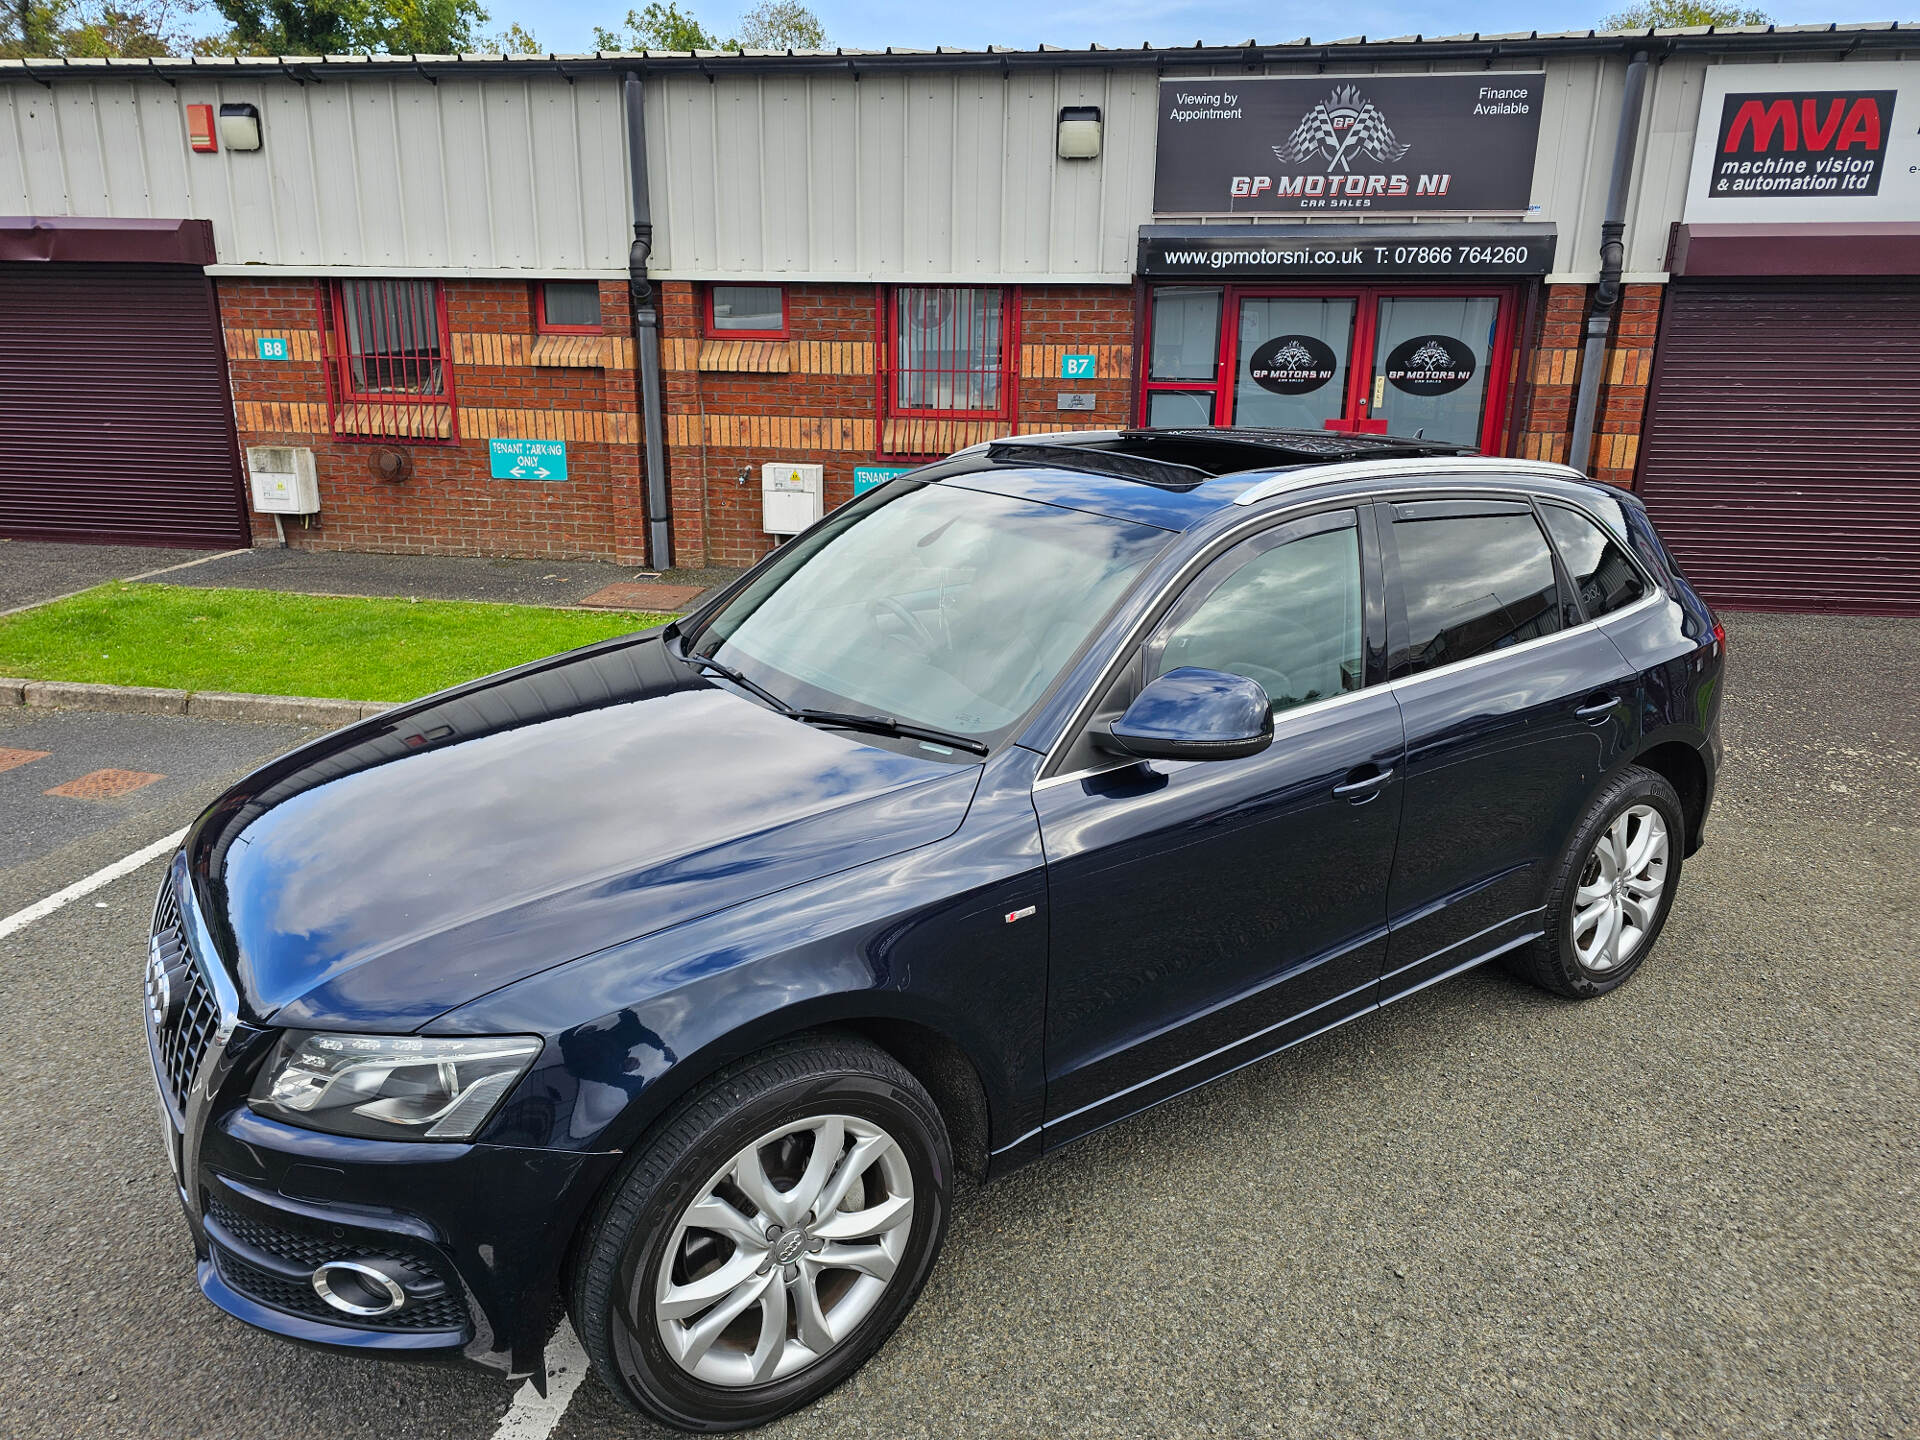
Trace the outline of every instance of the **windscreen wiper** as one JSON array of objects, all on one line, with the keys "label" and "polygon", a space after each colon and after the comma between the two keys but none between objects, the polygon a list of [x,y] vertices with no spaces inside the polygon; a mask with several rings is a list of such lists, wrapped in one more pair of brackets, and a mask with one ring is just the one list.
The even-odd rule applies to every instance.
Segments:
[{"label": "windscreen wiper", "polygon": [[806,708],[796,708],[750,679],[737,669],[710,656],[689,651],[682,657],[692,666],[721,676],[748,691],[786,717],[812,724],[932,742],[984,756],[989,753],[989,747],[977,739],[879,714],[856,714]]},{"label": "windscreen wiper", "polygon": [[802,708],[790,712],[794,718],[813,724],[932,742],[983,756],[989,754],[989,746],[975,738],[920,725],[879,714],[857,714]]},{"label": "windscreen wiper", "polygon": [[687,663],[699,669],[719,675],[748,691],[788,718],[801,718],[801,713],[788,703],[750,679],[739,670],[710,656],[687,651],[683,657]]}]

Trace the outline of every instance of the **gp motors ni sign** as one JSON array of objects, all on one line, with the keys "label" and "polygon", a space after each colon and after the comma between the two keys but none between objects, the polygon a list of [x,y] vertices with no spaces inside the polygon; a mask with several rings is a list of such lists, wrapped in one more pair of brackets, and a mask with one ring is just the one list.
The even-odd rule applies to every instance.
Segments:
[{"label": "gp motors ni sign", "polygon": [[1523,213],[1529,204],[1543,86],[1541,73],[1480,72],[1464,75],[1215,77],[1161,81],[1154,210],[1161,215],[1423,212]]},{"label": "gp motors ni sign", "polygon": [[1887,62],[1777,66],[1720,65],[1707,70],[1685,217],[1689,221],[1755,221],[1920,220],[1920,85],[1912,65]]}]

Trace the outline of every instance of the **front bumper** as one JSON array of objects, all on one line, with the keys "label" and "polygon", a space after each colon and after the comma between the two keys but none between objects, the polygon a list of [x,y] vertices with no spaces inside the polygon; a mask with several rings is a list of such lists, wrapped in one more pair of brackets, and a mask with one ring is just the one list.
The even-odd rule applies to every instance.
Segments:
[{"label": "front bumper", "polygon": [[[200,1288],[216,1305],[248,1323],[294,1340],[392,1356],[458,1356],[512,1376],[537,1372],[559,1309],[562,1268],[577,1225],[620,1157],[499,1145],[381,1141],[331,1135],[261,1118],[245,1099],[275,1034],[240,1022],[236,997],[196,911],[182,858],[177,858],[156,902],[149,958],[147,1031],[161,1133],[197,1255]],[[331,1306],[314,1283],[315,1271],[334,1262],[358,1262],[378,1270],[403,1292],[387,1314],[354,1316]]]},{"label": "front bumper", "polygon": [[[196,1164],[178,1191],[195,1243],[201,1291],[216,1305],[245,1322],[293,1340],[398,1357],[458,1357],[513,1376],[536,1372],[560,1306],[560,1275],[575,1227],[619,1157],[480,1145],[408,1144],[323,1135],[259,1117],[241,1101],[220,1111],[200,1133]],[[333,1311],[311,1285],[312,1270],[329,1260],[398,1260],[410,1277],[406,1303],[389,1316],[359,1321]]]}]

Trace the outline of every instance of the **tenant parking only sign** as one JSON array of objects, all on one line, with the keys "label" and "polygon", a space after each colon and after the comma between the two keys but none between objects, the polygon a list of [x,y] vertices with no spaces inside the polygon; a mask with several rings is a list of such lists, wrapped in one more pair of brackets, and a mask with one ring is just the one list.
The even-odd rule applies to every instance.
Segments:
[{"label": "tenant parking only sign", "polygon": [[1539,72],[1478,72],[1463,75],[1233,76],[1161,81],[1154,208],[1156,215],[1410,213],[1524,214],[1529,205],[1544,83]]},{"label": "tenant parking only sign", "polygon": [[1912,65],[1889,62],[1781,66],[1717,65],[1706,71],[1696,145],[1684,217],[1688,222],[1820,222],[1850,220],[1920,221],[1920,87]]}]

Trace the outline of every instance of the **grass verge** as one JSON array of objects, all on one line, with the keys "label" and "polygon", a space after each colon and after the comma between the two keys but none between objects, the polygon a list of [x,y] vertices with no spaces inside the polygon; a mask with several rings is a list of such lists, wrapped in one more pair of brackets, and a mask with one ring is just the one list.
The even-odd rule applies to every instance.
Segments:
[{"label": "grass verge", "polygon": [[112,583],[0,621],[0,674],[21,678],[379,701],[401,701],[534,659],[662,623],[670,617],[649,613],[576,611],[506,604],[318,596],[251,590]]}]

